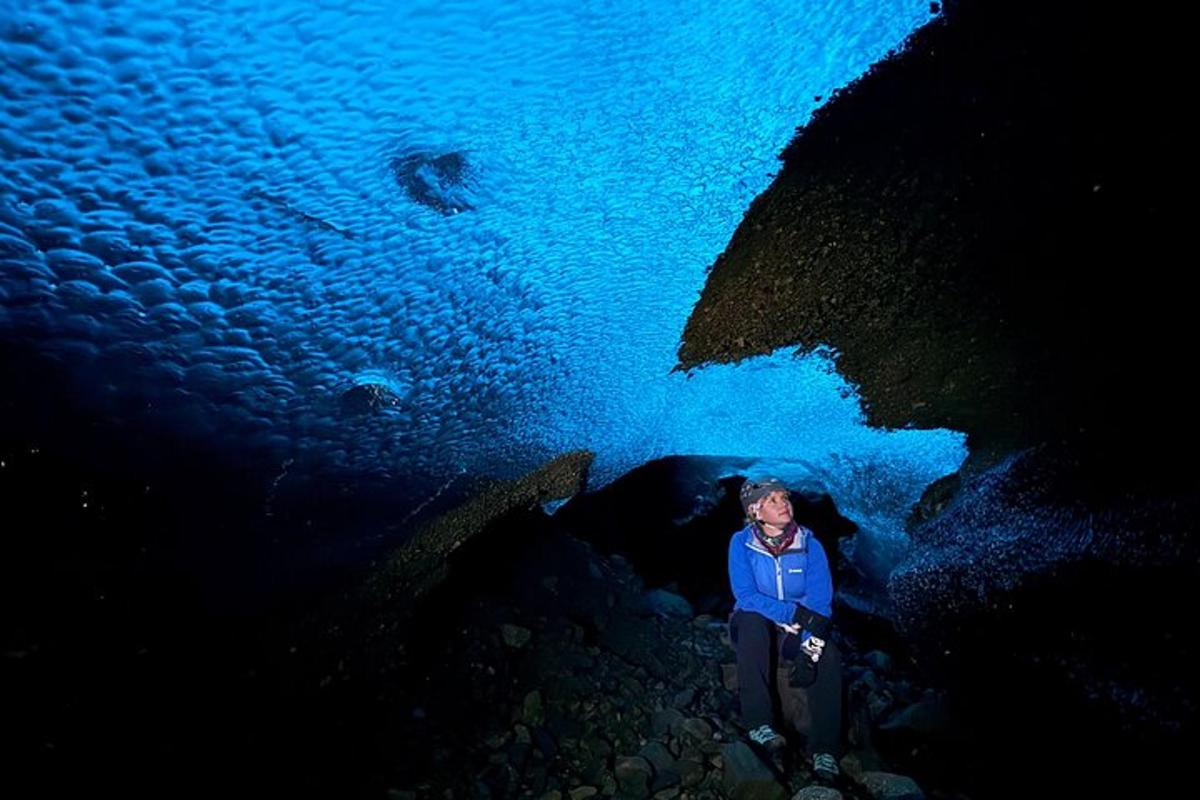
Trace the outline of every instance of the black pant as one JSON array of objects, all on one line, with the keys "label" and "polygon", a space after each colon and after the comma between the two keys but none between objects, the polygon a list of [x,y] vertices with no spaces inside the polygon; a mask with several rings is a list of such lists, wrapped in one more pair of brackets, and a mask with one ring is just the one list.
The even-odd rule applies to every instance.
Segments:
[{"label": "black pant", "polygon": [[[750,730],[765,724],[773,724],[774,716],[771,689],[778,664],[786,664],[790,667],[796,658],[809,659],[800,649],[800,638],[779,628],[775,622],[755,612],[736,610],[730,618],[730,637],[736,649],[739,696],[743,721]],[[842,705],[841,656],[831,637],[826,643],[819,661],[807,670],[813,682],[805,687],[812,719],[808,748],[812,753],[825,752],[840,756]]]}]

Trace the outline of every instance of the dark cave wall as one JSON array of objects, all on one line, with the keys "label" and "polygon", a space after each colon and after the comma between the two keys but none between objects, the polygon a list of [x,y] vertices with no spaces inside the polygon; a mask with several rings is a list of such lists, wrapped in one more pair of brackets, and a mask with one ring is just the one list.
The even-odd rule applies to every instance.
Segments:
[{"label": "dark cave wall", "polygon": [[[934,22],[913,34],[905,48],[829,99],[781,155],[783,168],[768,191],[758,197],[713,269],[681,339],[679,368],[735,360],[786,346],[838,348],[840,372],[859,387],[870,424],[885,427],[946,427],[967,432],[975,455],[992,462],[1005,452],[1047,440],[1067,440],[1090,463],[1109,465],[1155,454],[1156,435],[1195,445],[1196,435],[1178,424],[1187,407],[1169,377],[1187,356],[1191,299],[1178,260],[1181,212],[1172,201],[1183,168],[1174,109],[1181,57],[1164,22],[1082,2],[1043,5],[956,1]],[[1144,481],[1148,487],[1179,476],[1158,459]],[[1103,481],[1108,468],[1097,468],[1091,478]]]}]

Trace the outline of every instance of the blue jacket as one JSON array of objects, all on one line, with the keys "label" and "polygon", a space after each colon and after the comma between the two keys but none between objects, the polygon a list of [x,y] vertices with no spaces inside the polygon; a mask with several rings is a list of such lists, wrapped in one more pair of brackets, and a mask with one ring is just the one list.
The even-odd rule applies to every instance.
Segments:
[{"label": "blue jacket", "polygon": [[[728,566],[730,583],[735,599],[734,609],[756,612],[780,624],[791,624],[797,603],[832,619],[833,594],[832,579],[825,551],[811,530],[799,525],[797,533],[790,547],[775,558],[756,539],[752,526],[748,525],[733,535],[729,543]],[[800,641],[806,641],[812,634],[804,629]]]}]

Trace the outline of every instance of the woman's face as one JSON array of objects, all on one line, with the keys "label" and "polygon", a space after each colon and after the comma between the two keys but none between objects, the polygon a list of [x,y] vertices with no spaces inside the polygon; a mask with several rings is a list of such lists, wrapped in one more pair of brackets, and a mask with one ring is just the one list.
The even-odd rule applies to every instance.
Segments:
[{"label": "woman's face", "polygon": [[757,518],[765,524],[781,528],[791,521],[793,509],[787,493],[783,491],[773,491],[760,501],[757,507]]}]

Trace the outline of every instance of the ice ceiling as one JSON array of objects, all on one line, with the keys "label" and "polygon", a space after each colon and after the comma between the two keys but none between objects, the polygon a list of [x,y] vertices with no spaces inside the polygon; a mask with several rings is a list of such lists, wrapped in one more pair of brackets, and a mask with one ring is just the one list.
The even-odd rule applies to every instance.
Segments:
[{"label": "ice ceiling", "polygon": [[819,482],[862,525],[893,530],[926,483],[956,468],[964,455],[962,436],[950,431],[875,431],[863,426],[856,393],[839,378],[827,353],[798,359],[789,351],[685,374],[670,372],[684,324],[711,264],[777,168],[776,156],[815,107],[931,18],[928,0],[791,2],[404,2],[2,2],[3,103],[0,133],[0,335],[57,359],[77,387],[83,413],[136,415],[209,446],[292,464],[292,470],[401,478],[421,491],[459,476],[513,477],[568,449],[589,448],[597,454],[590,485],[600,486],[635,465],[662,455],[738,456],[797,481]]}]

